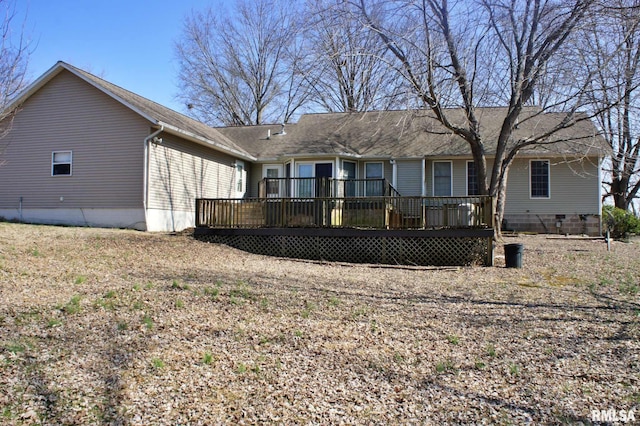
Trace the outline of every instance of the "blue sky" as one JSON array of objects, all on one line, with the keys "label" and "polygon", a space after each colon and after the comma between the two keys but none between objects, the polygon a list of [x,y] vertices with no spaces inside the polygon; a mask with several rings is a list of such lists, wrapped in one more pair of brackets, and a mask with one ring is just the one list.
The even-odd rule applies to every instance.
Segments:
[{"label": "blue sky", "polygon": [[18,18],[25,19],[25,35],[31,40],[33,52],[30,57],[29,70],[30,79],[34,80],[60,60],[86,70],[124,88],[184,113],[182,105],[176,101],[178,67],[175,60],[174,45],[181,35],[183,18],[193,10],[202,10],[214,2],[201,0],[16,0]]}]

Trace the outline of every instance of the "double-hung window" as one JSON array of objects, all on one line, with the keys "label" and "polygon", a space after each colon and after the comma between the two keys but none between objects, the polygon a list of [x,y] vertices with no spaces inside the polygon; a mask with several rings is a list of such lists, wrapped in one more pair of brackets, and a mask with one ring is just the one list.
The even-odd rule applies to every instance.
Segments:
[{"label": "double-hung window", "polygon": [[530,198],[550,198],[550,165],[549,160],[530,160]]},{"label": "double-hung window", "polygon": [[53,151],[52,154],[52,176],[72,176],[72,151]]},{"label": "double-hung window", "polygon": [[366,162],[365,165],[365,178],[367,179],[365,187],[366,195],[369,196],[380,196],[384,195],[384,177],[383,162]]},{"label": "double-hung window", "polygon": [[452,196],[452,161],[433,161],[433,196]]},{"label": "double-hung window", "polygon": [[245,164],[243,161],[237,160],[235,163],[235,174],[236,198],[243,198],[246,192],[246,173]]}]

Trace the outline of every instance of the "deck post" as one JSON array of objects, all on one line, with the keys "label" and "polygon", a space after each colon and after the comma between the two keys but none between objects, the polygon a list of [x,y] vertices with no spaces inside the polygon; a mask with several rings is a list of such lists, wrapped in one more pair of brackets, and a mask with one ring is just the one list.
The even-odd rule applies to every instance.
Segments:
[{"label": "deck post", "polygon": [[494,266],[494,237],[490,237],[488,238],[487,239],[487,252],[485,260],[485,266]]}]

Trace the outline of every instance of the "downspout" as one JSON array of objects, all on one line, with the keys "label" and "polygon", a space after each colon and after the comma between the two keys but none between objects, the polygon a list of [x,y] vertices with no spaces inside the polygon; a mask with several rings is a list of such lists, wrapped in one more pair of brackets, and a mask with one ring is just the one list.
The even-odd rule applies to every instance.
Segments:
[{"label": "downspout", "polygon": [[150,141],[161,133],[164,129],[164,125],[160,125],[160,128],[146,137],[145,136],[144,143],[144,155],[143,178],[143,205],[145,220],[145,230],[148,230],[148,211],[147,213],[148,197],[149,167],[149,158],[150,154],[149,145]]}]

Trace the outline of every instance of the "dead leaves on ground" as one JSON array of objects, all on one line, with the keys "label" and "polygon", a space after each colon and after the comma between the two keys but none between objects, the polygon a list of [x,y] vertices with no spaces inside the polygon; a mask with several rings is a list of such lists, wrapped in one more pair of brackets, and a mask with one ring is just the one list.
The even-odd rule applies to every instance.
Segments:
[{"label": "dead leaves on ground", "polygon": [[610,253],[603,241],[558,239],[535,236],[511,237],[525,245],[524,269],[486,268],[380,268],[370,265],[304,262],[251,255],[225,247],[193,241],[188,235],[170,236],[129,231],[44,227],[0,223],[1,334],[0,339],[0,420],[10,424],[51,424],[124,423],[129,424],[294,423],[329,424],[556,423],[588,420],[592,409],[631,409],[640,403],[638,344],[640,263],[636,244],[615,243]]}]

